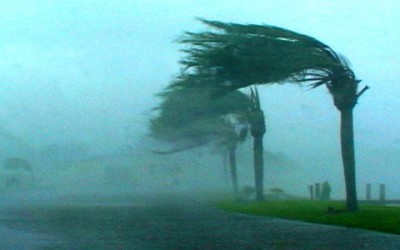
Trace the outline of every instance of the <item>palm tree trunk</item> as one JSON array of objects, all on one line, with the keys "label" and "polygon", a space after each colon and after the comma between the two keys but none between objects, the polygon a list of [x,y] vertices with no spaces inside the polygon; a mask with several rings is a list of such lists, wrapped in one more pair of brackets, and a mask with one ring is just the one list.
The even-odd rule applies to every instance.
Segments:
[{"label": "palm tree trunk", "polygon": [[232,146],[228,148],[229,152],[229,160],[231,173],[231,177],[233,186],[234,195],[236,199],[239,197],[238,179],[237,174],[236,155],[236,146]]},{"label": "palm tree trunk", "polygon": [[254,159],[254,169],[255,179],[256,197],[256,201],[263,201],[264,199],[263,188],[264,190],[263,183],[263,177],[264,173],[263,164],[263,136],[262,134],[260,135],[254,136],[254,143],[253,147]]},{"label": "palm tree trunk", "polygon": [[224,184],[226,187],[229,183],[229,172],[228,167],[229,169],[228,162],[228,154],[224,151],[222,154],[223,173]]},{"label": "palm tree trunk", "polygon": [[353,109],[351,108],[349,109],[344,109],[340,110],[341,116],[341,126],[340,130],[341,140],[341,149],[345,180],[346,192],[346,207],[348,211],[358,211],[358,206],[356,188],[356,183],[355,160],[354,144],[353,123]]}]

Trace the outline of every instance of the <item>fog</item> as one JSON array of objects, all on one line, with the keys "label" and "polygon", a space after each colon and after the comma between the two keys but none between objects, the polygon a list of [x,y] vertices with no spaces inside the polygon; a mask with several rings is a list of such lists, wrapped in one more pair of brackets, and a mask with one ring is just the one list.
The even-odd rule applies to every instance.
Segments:
[{"label": "fog", "polygon": [[[208,147],[169,156],[154,155],[150,150],[169,148],[148,136],[148,121],[154,114],[152,110],[160,100],[155,96],[179,73],[180,45],[174,42],[185,31],[198,31],[204,29],[195,17],[231,22],[276,25],[315,37],[347,57],[357,77],[372,88],[359,100],[354,117],[357,168],[359,195],[365,198],[364,189],[366,183],[387,184],[387,198],[400,198],[400,180],[397,169],[400,159],[400,146],[398,110],[400,105],[397,67],[400,63],[399,28],[398,1],[334,1],[230,1],[226,0],[216,1],[162,1],[156,0],[114,1],[110,0],[26,1],[0,2],[0,88],[0,158],[21,157],[30,161],[34,168],[38,189],[74,193],[109,190],[116,192],[142,192],[222,190],[231,188],[223,168],[221,157]],[[332,184],[334,198],[345,198],[339,139],[339,114],[334,107],[330,96],[325,88],[316,89],[287,85],[260,86],[259,90],[268,128],[263,141],[265,150],[284,159],[279,163],[265,164],[265,188],[279,187],[292,194],[307,197],[307,185],[328,180]],[[248,141],[242,145],[238,158],[239,185],[253,185],[251,150],[252,144]]]}]

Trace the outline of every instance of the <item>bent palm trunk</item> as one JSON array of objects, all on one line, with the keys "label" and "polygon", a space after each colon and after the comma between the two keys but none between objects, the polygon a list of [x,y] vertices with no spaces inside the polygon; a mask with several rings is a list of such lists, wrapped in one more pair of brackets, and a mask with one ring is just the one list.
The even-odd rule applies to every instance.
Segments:
[{"label": "bent palm trunk", "polygon": [[256,196],[256,201],[260,201],[264,200],[263,189],[264,189],[263,184],[264,171],[263,166],[263,134],[254,137],[254,149],[253,147],[254,153],[254,170],[255,176]]},{"label": "bent palm trunk", "polygon": [[236,199],[240,196],[238,196],[239,194],[238,181],[237,175],[236,156],[236,146],[230,146],[228,150],[229,150],[229,160],[231,173],[231,177],[233,186],[234,195]]},{"label": "bent palm trunk", "polygon": [[223,170],[223,174],[224,182],[225,186],[228,186],[229,182],[229,172],[228,167],[229,169],[228,162],[228,155],[224,150],[224,153],[222,153],[222,158]]},{"label": "bent palm trunk", "polygon": [[341,116],[341,125],[340,129],[341,143],[341,149],[345,180],[346,192],[346,206],[347,210],[352,211],[358,211],[358,206],[356,188],[356,182],[355,159],[354,144],[353,121],[353,112],[352,108],[349,109],[344,109],[340,110]]}]

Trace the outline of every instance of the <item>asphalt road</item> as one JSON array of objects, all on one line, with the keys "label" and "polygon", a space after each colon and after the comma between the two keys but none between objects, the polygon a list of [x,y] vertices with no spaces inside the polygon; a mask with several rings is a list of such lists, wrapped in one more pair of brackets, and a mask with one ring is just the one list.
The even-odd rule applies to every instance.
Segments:
[{"label": "asphalt road", "polygon": [[52,205],[47,207],[34,208],[27,206],[3,206],[0,213],[0,249],[85,249],[203,249],[340,249],[400,249],[400,236],[379,233],[363,230],[313,224],[270,218],[243,215],[224,212],[188,197],[169,199],[159,197],[155,200],[142,197],[128,200],[110,201],[106,199],[92,200],[88,202],[75,202],[65,199],[63,204]]}]

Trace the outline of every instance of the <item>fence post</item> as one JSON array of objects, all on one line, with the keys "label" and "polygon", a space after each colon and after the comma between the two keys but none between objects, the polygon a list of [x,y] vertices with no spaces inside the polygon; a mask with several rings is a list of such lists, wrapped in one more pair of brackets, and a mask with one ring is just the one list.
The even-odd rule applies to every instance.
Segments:
[{"label": "fence post", "polygon": [[371,184],[369,183],[367,184],[366,185],[366,200],[369,200],[367,201],[371,200]]},{"label": "fence post", "polygon": [[385,184],[380,184],[380,196],[379,198],[380,202],[384,202],[385,200],[386,193],[385,192]]}]

